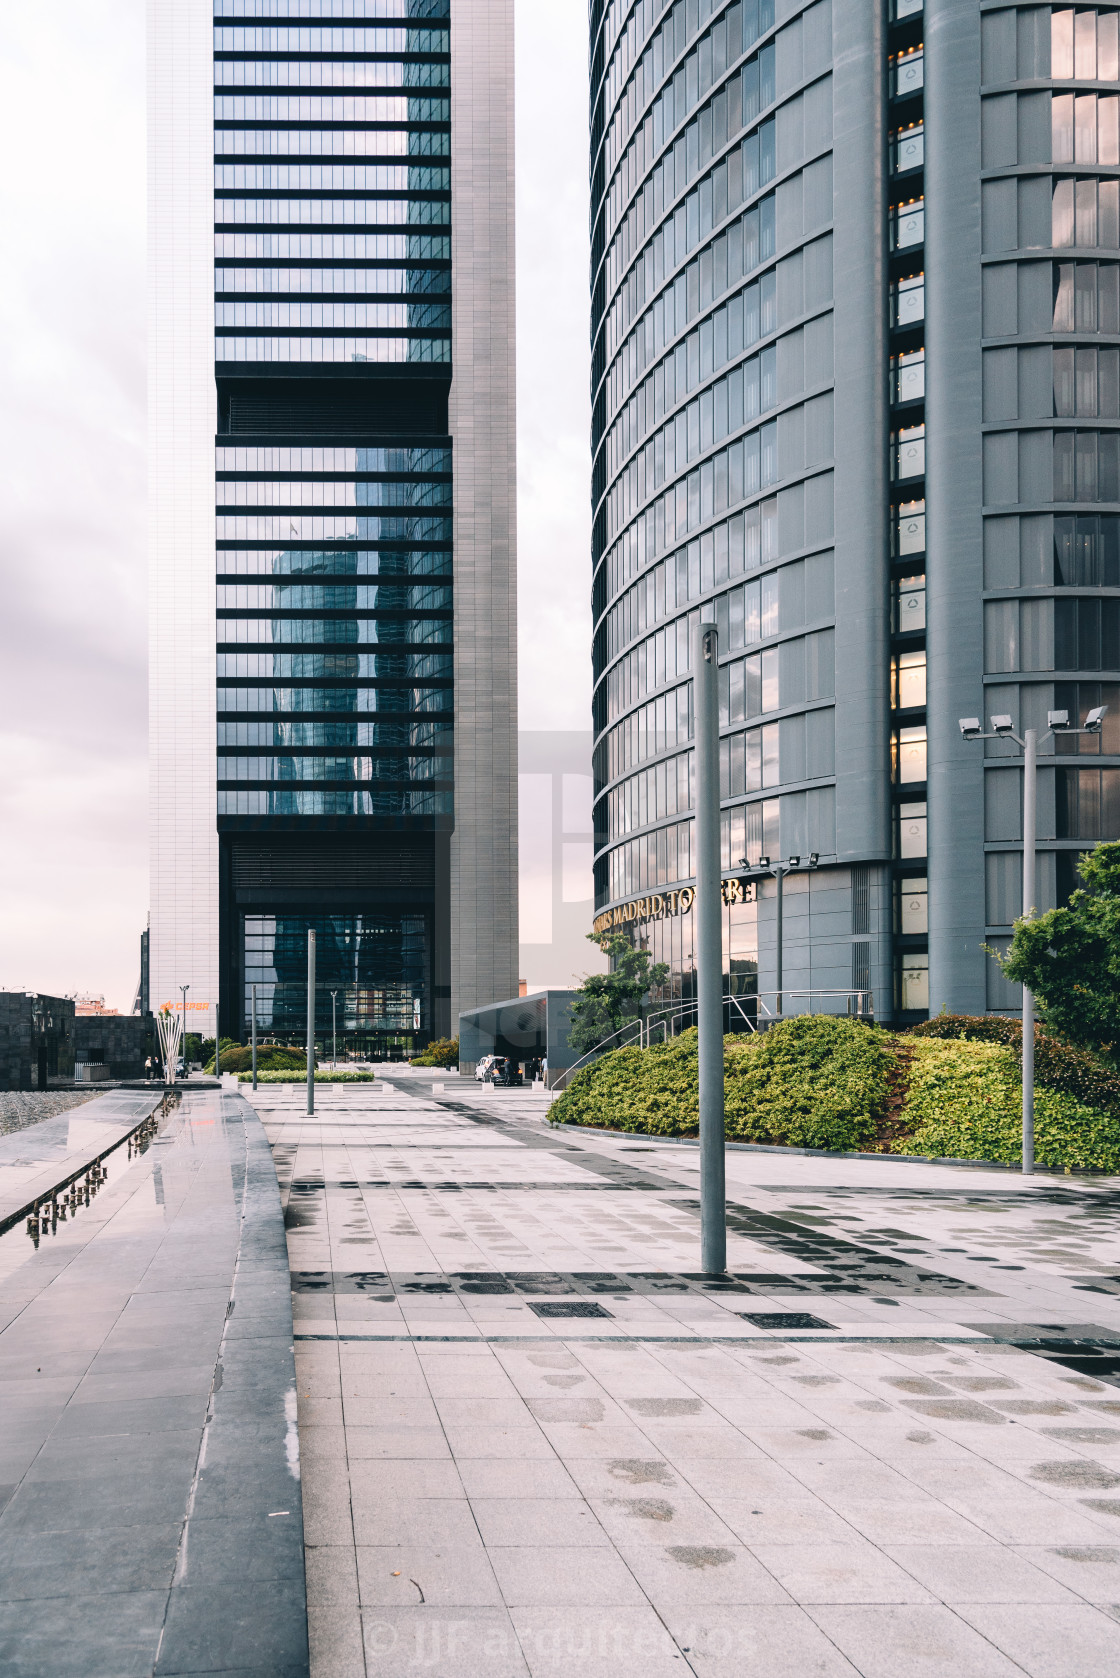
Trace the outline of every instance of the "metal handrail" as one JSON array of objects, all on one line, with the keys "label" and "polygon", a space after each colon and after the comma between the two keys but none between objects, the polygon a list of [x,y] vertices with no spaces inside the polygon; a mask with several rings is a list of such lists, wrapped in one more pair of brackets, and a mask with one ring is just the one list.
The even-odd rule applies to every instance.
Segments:
[{"label": "metal handrail", "polygon": [[[723,993],[723,1003],[736,1011],[747,1030],[758,1032],[780,1022],[789,1013],[814,1012],[813,998],[844,998],[846,1003],[845,1016],[872,1023],[874,1019],[874,991],[819,987],[801,989],[784,987],[779,991],[744,993]],[[643,1048],[652,1047],[652,1031],[662,1029],[662,1042],[678,1033],[669,1031],[670,1025],[697,1011],[696,998],[675,1005],[654,1005],[644,1014],[630,1020],[567,1068],[560,1070],[552,1089],[558,1091],[563,1089],[575,1073],[613,1046],[619,1048],[635,1044]],[[784,1007],[785,1001],[792,998],[810,998],[808,1009],[789,1010]],[[636,1031],[636,1035],[625,1042],[614,1043],[614,1039]],[[772,998],[778,1006],[777,1011],[769,1005],[768,998]],[[746,1010],[744,1003],[752,1005],[752,1013]]]}]

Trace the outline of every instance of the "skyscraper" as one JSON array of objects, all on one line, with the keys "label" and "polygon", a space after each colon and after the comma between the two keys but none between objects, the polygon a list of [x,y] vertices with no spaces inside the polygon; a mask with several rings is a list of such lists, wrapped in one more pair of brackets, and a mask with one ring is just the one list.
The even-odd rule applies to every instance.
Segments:
[{"label": "skyscraper", "polygon": [[330,1028],[333,990],[343,1040],[379,1055],[452,1030],[459,1009],[514,993],[517,977],[512,48],[512,0],[150,0],[151,714],[152,1004],[187,995],[198,1025],[243,1037],[254,984],[261,1028],[298,1039],[306,1012],[306,934],[317,930],[319,1028]]},{"label": "skyscraper", "polygon": [[[723,867],[818,852],[819,866],[785,881],[785,988],[873,990],[880,1016],[1015,1008],[1018,997],[981,946],[1006,944],[1021,902],[1021,773],[1008,743],[962,741],[958,717],[999,713],[1044,730],[1048,711],[1110,705],[1103,738],[1058,738],[1039,775],[1040,910],[1069,895],[1080,848],[1120,834],[1120,353],[1116,7],[1008,6],[995,0],[636,0],[592,4],[592,326],[597,908],[615,909],[689,994],[692,920],[660,891],[692,876],[689,620],[713,601],[721,628]],[[727,906],[725,964],[732,989],[775,988],[775,883],[765,878],[758,900]]]}]

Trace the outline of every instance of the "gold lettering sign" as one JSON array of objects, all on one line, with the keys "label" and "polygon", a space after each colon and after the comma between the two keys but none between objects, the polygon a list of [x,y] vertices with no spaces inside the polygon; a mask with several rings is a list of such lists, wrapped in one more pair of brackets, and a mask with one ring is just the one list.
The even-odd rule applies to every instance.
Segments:
[{"label": "gold lettering sign", "polygon": [[[640,897],[619,905],[597,917],[593,923],[594,934],[600,937],[623,925],[635,922],[664,919],[689,913],[695,901],[695,887],[687,886],[664,892]],[[731,878],[722,880],[721,887],[722,903],[727,906],[756,902],[756,884],[752,878]]]}]

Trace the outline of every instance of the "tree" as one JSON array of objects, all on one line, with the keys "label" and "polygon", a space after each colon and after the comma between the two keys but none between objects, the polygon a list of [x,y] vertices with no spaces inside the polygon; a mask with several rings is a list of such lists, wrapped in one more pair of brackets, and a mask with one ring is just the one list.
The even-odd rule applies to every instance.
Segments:
[{"label": "tree", "polygon": [[621,933],[609,933],[600,937],[593,933],[588,935],[612,961],[612,971],[587,976],[579,988],[572,1008],[571,1045],[579,1054],[588,1053],[617,1033],[627,1022],[641,1018],[640,1000],[650,989],[663,983],[670,969],[666,963],[651,964],[648,951],[635,948]]},{"label": "tree", "polygon": [[1120,843],[1104,843],[1079,858],[1079,870],[1085,886],[1072,894],[1068,907],[1016,922],[1012,944],[1000,964],[1009,980],[1026,985],[1035,995],[1045,1024],[1071,1041],[1107,1054],[1120,1047]]}]

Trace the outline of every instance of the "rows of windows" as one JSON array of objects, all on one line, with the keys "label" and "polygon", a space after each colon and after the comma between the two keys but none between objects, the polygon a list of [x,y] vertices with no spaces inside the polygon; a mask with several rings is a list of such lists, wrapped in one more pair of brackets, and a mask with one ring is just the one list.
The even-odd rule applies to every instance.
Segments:
[{"label": "rows of windows", "polygon": [[381,295],[414,294],[447,294],[451,288],[451,267],[437,268],[301,268],[288,266],[271,268],[219,267],[215,270],[215,289],[218,294],[237,293]]},{"label": "rows of windows", "polygon": [[344,646],[385,644],[406,646],[453,642],[453,627],[450,618],[420,619],[357,618],[349,616],[341,618],[320,618],[310,619],[218,617],[217,638],[221,645],[264,643],[278,645],[322,644]]},{"label": "rows of windows", "polygon": [[444,447],[308,447],[220,445],[216,449],[216,466],[219,473],[367,473],[450,474],[452,466],[452,450]]},{"label": "rows of windows", "polygon": [[450,222],[450,199],[387,198],[310,198],[254,199],[225,197],[215,200],[216,226],[223,229],[233,226],[304,225],[403,226],[445,225]]},{"label": "rows of windows", "polygon": [[[772,269],[715,311],[646,376],[614,420],[604,441],[601,469],[612,477],[623,460],[664,416],[699,383],[774,330],[776,323],[776,274]],[[676,306],[680,304],[682,327],[687,309],[687,288],[683,274],[655,306],[648,319],[654,323],[654,342],[667,331],[669,342],[676,334]],[[611,373],[612,385],[621,363]]]},{"label": "rows of windows", "polygon": [[611,789],[607,796],[606,807],[609,834],[611,838],[620,837],[657,821],[691,811],[694,803],[694,753],[688,752],[653,765]]},{"label": "rows of windows", "polygon": [[447,773],[449,760],[445,757],[387,753],[380,756],[319,756],[284,754],[257,756],[217,756],[217,774],[221,781],[361,781],[428,781],[441,778]]},{"label": "rows of windows", "polygon": [[218,609],[243,610],[336,610],[349,608],[364,611],[413,611],[450,610],[452,605],[451,586],[351,585],[328,586],[294,582],[256,585],[244,584],[218,584],[216,591]]},{"label": "rows of windows", "polygon": [[[329,122],[401,124],[411,122],[431,122],[448,123],[450,119],[450,100],[445,98],[405,97],[379,94],[325,95],[218,95],[213,98],[215,123],[228,122],[295,123]],[[428,72],[429,66],[409,66],[419,72]],[[404,85],[423,85],[416,82]]]},{"label": "rows of windows", "polygon": [[[650,507],[653,540],[652,553],[662,552],[699,526],[740,503],[745,498],[777,482],[779,473],[777,421],[771,421],[722,449],[670,487]],[[629,474],[610,491],[605,510],[605,539],[610,542],[646,498],[639,473],[632,480]],[[831,456],[831,437],[827,454]]]},{"label": "rows of windows", "polygon": [[295,513],[280,515],[220,515],[217,520],[217,536],[226,540],[276,542],[290,539],[306,541],[373,540],[422,543],[427,541],[450,542],[452,538],[452,520],[444,517],[330,517]]},{"label": "rows of windows", "polygon": [[598,785],[603,786],[644,762],[691,741],[693,729],[692,684],[685,684],[638,708],[608,732],[597,744],[595,750],[595,777]]},{"label": "rows of windows", "polygon": [[637,839],[624,841],[609,853],[609,899],[615,900],[693,878],[693,862],[692,821],[683,821],[658,828]]},{"label": "rows of windows", "polygon": [[246,549],[219,548],[217,556],[218,576],[319,577],[330,576],[400,578],[415,576],[451,576],[453,554],[448,550],[438,550],[350,549],[333,551]]},{"label": "rows of windows", "polygon": [[216,22],[225,19],[282,19],[286,21],[309,19],[353,19],[374,18],[380,20],[407,19],[414,22],[449,18],[450,0],[214,0],[213,11]]},{"label": "rows of windows", "polygon": [[363,687],[357,688],[338,685],[327,687],[256,687],[252,686],[222,687],[217,688],[217,708],[220,713],[344,713],[364,714],[385,712],[434,713],[453,710],[453,693],[450,686],[435,688]]},{"label": "rows of windows", "polygon": [[227,164],[217,163],[214,170],[214,185],[217,193],[232,191],[337,192],[426,191],[450,191],[450,168],[411,164],[289,164],[285,163]]},{"label": "rows of windows", "polygon": [[[777,398],[777,350],[773,346],[720,378],[664,425],[614,479],[605,501],[606,537],[608,541],[653,494],[711,448],[775,405]],[[756,469],[744,459],[744,494],[748,494],[774,480],[761,476],[766,469],[759,455]],[[745,440],[745,447],[752,459],[761,446],[765,427]]]},{"label": "rows of windows", "polygon": [[360,719],[219,721],[217,727],[218,749],[300,749],[330,747],[368,748],[372,747],[393,748],[426,747],[449,749],[452,724],[450,718],[408,717],[370,721]]},{"label": "rows of windows", "polygon": [[643,54],[625,89],[625,97],[615,110],[631,61],[624,44],[609,67],[600,96],[602,112],[612,113],[602,153],[605,178],[614,170],[639,119],[651,100],[658,96],[646,123],[658,122],[659,137],[651,148],[656,150],[694,105],[704,98],[730,65],[774,23],[774,0],[740,0],[728,7],[714,28],[693,49],[666,82],[666,75],[706,15],[717,9],[717,0],[678,0]]},{"label": "rows of windows", "polygon": [[725,799],[779,785],[824,777],[834,773],[834,711],[829,707],[788,717],[723,738],[720,743],[721,797]]},{"label": "rows of windows", "polygon": [[834,697],[834,631],[829,629],[804,637],[793,638],[762,652],[724,664],[720,671],[720,719],[722,724],[732,724],[796,704]]},{"label": "rows of windows", "polygon": [[214,53],[323,53],[416,55],[446,53],[449,39],[446,29],[402,29],[375,25],[348,27],[234,25],[214,28]]},{"label": "rows of windows", "polygon": [[327,329],[334,331],[347,331],[390,328],[424,330],[437,328],[451,330],[451,304],[320,303],[258,302],[217,302],[215,310],[215,323],[218,328]]},{"label": "rows of windows", "polygon": [[219,788],[217,795],[217,814],[235,816],[339,816],[422,817],[451,816],[453,808],[452,791],[426,788],[363,790],[312,790],[292,789],[228,790]]},{"label": "rows of windows", "polygon": [[420,129],[402,127],[375,130],[255,129],[215,130],[214,142],[216,161],[238,156],[311,157],[446,157],[450,155],[450,128]]},{"label": "rows of windows", "polygon": [[[638,137],[629,149],[607,195],[597,240],[610,243],[607,272],[622,273],[631,254],[641,248],[648,234],[697,174],[774,100],[774,50],[771,45],[742,67],[686,126],[651,170],[650,165],[676,126],[673,85],[683,82],[680,71],[654,105]],[[734,169],[742,169],[741,191],[728,207],[747,198],[775,174],[775,126],[772,118],[742,142],[741,163],[733,151],[726,160]],[[643,176],[646,182],[631,203],[631,197]]]},{"label": "rows of windows", "polygon": [[985,586],[990,589],[1042,586],[1089,587],[1120,587],[1120,519],[1114,514],[1053,516],[1044,514],[990,518],[985,521]]},{"label": "rows of windows", "polygon": [[[698,540],[698,547],[691,541],[682,551],[689,575],[686,592],[677,585],[671,596],[679,604],[712,586],[704,577],[722,580],[724,575],[733,577],[777,557],[777,500],[772,496],[707,531]],[[632,526],[612,548],[597,573],[595,589],[597,611],[657,557],[650,532],[648,541],[645,519]],[[611,630],[611,637],[617,646],[625,643],[626,634]],[[665,561],[666,565],[681,565],[682,555],[677,553]],[[727,570],[722,567],[725,553]]]},{"label": "rows of windows", "polygon": [[370,338],[295,338],[219,336],[216,345],[217,358],[221,361],[306,363],[310,362],[445,363],[451,360],[450,334],[440,338],[394,337]]},{"label": "rows of windows", "polygon": [[[647,289],[635,279],[651,270],[650,296],[665,277],[650,264],[640,263],[612,306],[604,339],[604,355],[610,360],[621,343],[617,357],[612,361],[605,385],[607,412],[614,413],[657,358],[715,299],[774,255],[776,244],[775,199],[771,193],[729,226],[656,298],[623,344],[625,331],[645,305]],[[758,310],[758,337],[773,329],[761,323],[773,317],[775,280],[772,275],[761,278],[758,290],[743,298],[744,346],[752,341],[744,335]],[[631,293],[635,296],[633,313],[625,306]],[[617,317],[618,332],[612,330]]]},{"label": "rows of windows", "polygon": [[[715,603],[723,649],[733,651],[830,616],[833,608],[833,555],[825,552],[792,563],[721,595]],[[740,552],[725,550],[721,544],[702,538],[648,573],[611,610],[606,619],[604,657],[611,657],[626,641],[646,631],[690,600],[741,574]],[[668,633],[680,635],[680,630],[671,625]]]},{"label": "rows of windows", "polygon": [[1120,181],[1079,178],[1055,178],[1053,186],[1051,242],[1055,248],[1078,247],[1120,248]]},{"label": "rows of windows", "polygon": [[365,680],[379,678],[395,682],[422,683],[441,678],[450,680],[452,673],[452,656],[450,652],[429,651],[417,652],[399,650],[367,652],[340,649],[336,651],[292,652],[268,651],[251,653],[219,651],[216,658],[216,674],[219,679],[247,679],[255,681],[305,682],[320,679]]},{"label": "rows of windows", "polygon": [[218,481],[217,495],[219,507],[237,506],[248,507],[419,507],[450,506],[452,501],[452,483],[448,480],[403,482],[336,480],[302,481],[266,480]]},{"label": "rows of windows", "polygon": [[1120,432],[1104,432],[1069,429],[1060,431],[1022,431],[1015,433],[988,433],[984,440],[984,494],[988,505],[1008,504],[1023,499],[1052,500],[1058,502],[1115,502],[1120,500]]},{"label": "rows of windows", "polygon": [[445,88],[450,85],[450,65],[446,62],[325,60],[324,61],[216,60],[214,64],[214,89],[239,88],[272,88],[288,90],[311,88],[347,88],[384,91],[402,88],[414,89]]},{"label": "rows of windows", "polygon": [[394,234],[215,233],[215,258],[219,260],[275,261],[332,260],[342,263],[377,259],[398,262],[438,260],[450,261],[450,238],[440,235]]},{"label": "rows of windows", "polygon": [[1120,670],[1120,598],[1076,598],[1060,597],[986,602],[985,607],[985,668],[992,673],[1038,670]]}]

